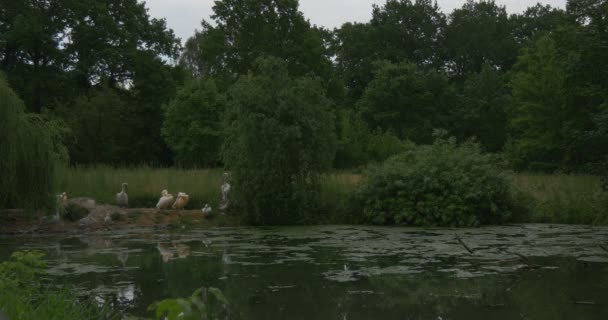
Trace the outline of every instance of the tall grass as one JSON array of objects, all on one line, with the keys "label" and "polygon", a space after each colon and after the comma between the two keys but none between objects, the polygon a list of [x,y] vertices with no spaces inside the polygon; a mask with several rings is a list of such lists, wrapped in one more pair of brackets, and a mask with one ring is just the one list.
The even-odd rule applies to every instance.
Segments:
[{"label": "tall grass", "polygon": [[[152,168],[148,167],[116,168],[105,166],[93,167],[73,167],[62,170],[58,180],[58,192],[66,191],[70,197],[91,197],[101,203],[113,204],[123,182],[127,182],[129,186],[128,194],[131,207],[154,207],[163,189],[167,189],[170,193],[185,192],[190,195],[189,208],[201,208],[206,202],[216,208],[221,196],[222,171],[218,169],[185,170],[174,168]],[[522,206],[527,207],[528,215],[522,218],[522,222],[573,223],[586,224],[608,224],[608,197],[602,192],[598,176],[585,175],[539,174],[521,173],[512,175],[512,187],[521,194]],[[361,175],[347,172],[335,172],[323,176],[321,191],[322,208],[317,223],[353,223],[358,221],[358,210],[354,206],[351,195],[362,180]]]},{"label": "tall grass", "polygon": [[587,175],[543,174],[536,174],[524,173],[513,175],[512,179],[514,188],[528,196],[529,215],[527,221],[536,222],[582,224],[608,224],[608,195],[602,191],[599,177]]},{"label": "tall grass", "polygon": [[217,207],[221,194],[220,188],[222,183],[222,171],[218,169],[206,170],[185,170],[174,168],[154,168],[146,167],[124,168],[115,168],[107,166],[95,166],[93,167],[73,167],[62,170],[60,175],[57,179],[58,192],[66,191],[69,197],[90,197],[101,203],[114,204],[116,193],[120,192],[122,182],[128,183],[129,207],[154,207],[159,199],[162,190],[166,189],[175,196],[179,192],[186,192],[190,198],[189,208],[201,208],[205,203],[209,203],[212,207]]}]

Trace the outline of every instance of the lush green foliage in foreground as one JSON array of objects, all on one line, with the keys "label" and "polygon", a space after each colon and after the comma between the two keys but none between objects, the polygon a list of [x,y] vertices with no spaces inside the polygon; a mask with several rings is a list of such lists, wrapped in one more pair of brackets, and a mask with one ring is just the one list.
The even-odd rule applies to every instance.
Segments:
[{"label": "lush green foliage in foreground", "polygon": [[34,208],[49,207],[54,204],[51,194],[53,190],[54,167],[58,159],[53,139],[53,132],[54,128],[51,123],[46,125],[41,117],[25,113],[25,108],[23,103],[8,86],[4,79],[0,78],[0,196],[0,208],[13,207],[25,207]]},{"label": "lush green foliage in foreground", "polygon": [[94,301],[82,301],[67,289],[53,289],[41,284],[41,277],[44,273],[45,265],[42,253],[32,252],[15,252],[8,261],[0,263],[0,309],[12,320],[26,320],[37,319],[60,320],[105,319],[118,319],[109,312],[98,307]]},{"label": "lush green foliage in foreground", "polygon": [[506,173],[501,170],[494,156],[481,153],[479,145],[469,141],[459,146],[454,138],[444,139],[440,137],[432,145],[416,146],[402,154],[392,157],[382,165],[369,170],[357,194],[362,206],[364,221],[375,224],[391,224],[425,226],[472,226],[501,223],[509,220],[514,203]]},{"label": "lush green foliage in foreground", "polygon": [[149,306],[148,311],[153,311],[156,319],[175,320],[219,320],[228,318],[228,301],[219,289],[211,287],[207,288],[204,287],[197,290],[188,298],[167,299],[156,302]]},{"label": "lush green foliage in foreground", "polygon": [[321,173],[330,169],[335,152],[335,141],[332,129],[334,124],[332,115],[329,108],[330,102],[324,95],[322,87],[316,79],[308,77],[291,78],[287,71],[287,65],[282,61],[274,58],[256,60],[256,69],[248,75],[242,77],[230,91],[231,101],[226,117],[227,125],[223,155],[225,164],[232,175],[234,201],[254,224],[286,224],[301,223],[318,209],[319,179]]}]

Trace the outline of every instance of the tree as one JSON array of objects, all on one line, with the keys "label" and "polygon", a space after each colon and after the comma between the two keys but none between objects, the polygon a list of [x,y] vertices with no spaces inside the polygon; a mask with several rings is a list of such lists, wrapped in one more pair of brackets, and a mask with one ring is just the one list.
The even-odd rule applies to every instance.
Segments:
[{"label": "tree", "polygon": [[139,54],[148,53],[157,56],[176,57],[179,50],[179,42],[171,30],[167,30],[164,20],[150,19],[143,2],[136,0],[112,0],[103,2],[92,0],[74,1],[68,0],[46,1],[13,1],[3,0],[1,4],[0,19],[0,67],[7,74],[9,82],[13,84],[17,92],[28,98],[26,104],[29,109],[36,112],[55,103],[57,99],[63,100],[71,98],[104,81],[112,86],[128,83],[133,80],[135,60]]},{"label": "tree", "polygon": [[534,47],[524,50],[515,66],[512,80],[513,96],[513,108],[510,113],[510,122],[512,134],[508,147],[508,151],[512,160],[517,167],[521,168],[526,166],[538,169],[554,169],[563,163],[565,155],[564,151],[568,132],[564,130],[567,119],[567,100],[565,94],[566,75],[563,63],[559,58],[554,40],[548,35],[538,40]]},{"label": "tree", "polygon": [[542,5],[538,2],[537,4],[526,9],[525,13],[512,15],[509,20],[510,20],[513,27],[513,36],[520,45],[531,45],[540,37],[548,33],[555,31],[559,26],[563,24],[566,17],[565,11],[557,8],[553,8],[549,5]]},{"label": "tree", "polygon": [[4,79],[0,77],[0,128],[0,187],[0,208],[28,208],[39,209],[52,207],[54,203],[52,194],[54,185],[55,166],[59,160],[54,153],[54,142],[49,132],[54,128],[49,128],[38,115],[26,114],[24,104],[7,84]]},{"label": "tree", "polygon": [[407,61],[422,67],[438,66],[442,63],[441,53],[439,49],[441,35],[446,25],[445,17],[436,4],[429,0],[389,0],[382,6],[374,6],[370,23],[346,23],[340,28],[334,31],[337,39],[335,45],[337,71],[342,77],[349,91],[349,99],[352,104],[360,97],[368,84],[373,79],[374,63],[379,60],[385,60],[395,63]]},{"label": "tree", "polygon": [[176,96],[165,108],[165,119],[162,130],[162,134],[167,144],[175,153],[175,163],[186,166],[200,166],[207,167],[219,165],[220,155],[222,123],[221,122],[226,103],[225,98],[219,92],[213,80],[194,80],[179,90]]},{"label": "tree", "polygon": [[78,163],[98,164],[103,163],[117,165],[131,163],[128,157],[133,139],[129,134],[130,129],[128,125],[129,112],[127,106],[127,97],[124,92],[120,93],[106,86],[75,99],[72,103],[57,108],[56,113],[67,122],[72,131],[75,143],[69,146],[71,162]]},{"label": "tree", "polygon": [[275,58],[259,58],[254,65],[253,71],[241,77],[229,91],[229,103],[226,118],[226,130],[223,151],[223,159],[227,169],[232,172],[235,200],[250,221],[260,224],[300,223],[314,219],[309,215],[318,210],[319,175],[331,167],[335,151],[334,124],[329,102],[318,79],[307,77],[290,77],[288,71],[288,62]]},{"label": "tree", "polygon": [[458,137],[462,139],[468,139],[474,137],[479,141],[483,151],[496,152],[502,151],[507,138],[508,121],[507,112],[509,111],[511,100],[511,93],[506,80],[506,76],[487,65],[484,65],[479,73],[469,75],[465,81],[459,103],[460,107],[454,109],[450,117]]},{"label": "tree", "polygon": [[232,79],[236,76],[246,74],[258,57],[265,56],[275,56],[287,61],[287,67],[290,74],[298,76],[312,73],[325,79],[331,70],[330,62],[326,58],[321,33],[310,25],[298,8],[299,4],[298,0],[228,0],[215,2],[213,19],[214,25],[205,21],[201,22],[203,29],[188,40],[182,61],[193,75],[221,75]]},{"label": "tree", "polygon": [[477,2],[469,0],[461,8],[455,10],[450,14],[449,23],[444,33],[443,48],[446,53],[447,67],[455,77],[462,79],[468,74],[477,73],[481,70],[482,65],[486,64],[494,69],[506,72],[511,68],[517,57],[518,47],[511,31],[511,26],[504,6],[497,6],[493,0],[484,0]]},{"label": "tree", "polygon": [[406,63],[394,64],[386,61],[378,64],[378,70],[373,81],[369,84],[357,106],[366,121],[372,129],[379,128],[384,131],[391,130],[403,139],[408,139],[416,143],[428,143],[432,141],[431,136],[434,128],[445,128],[448,124],[446,117],[450,112],[455,96],[446,76],[438,72],[422,70],[413,64]]}]

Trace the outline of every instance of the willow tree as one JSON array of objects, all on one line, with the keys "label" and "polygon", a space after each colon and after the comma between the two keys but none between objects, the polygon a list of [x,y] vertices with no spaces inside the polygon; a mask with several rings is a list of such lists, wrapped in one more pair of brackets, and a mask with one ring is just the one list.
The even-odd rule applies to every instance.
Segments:
[{"label": "willow tree", "polygon": [[48,207],[53,204],[51,192],[53,185],[54,167],[56,158],[53,151],[53,143],[45,124],[39,116],[26,114],[24,104],[8,85],[4,79],[0,78],[0,130],[0,208],[41,208]]}]

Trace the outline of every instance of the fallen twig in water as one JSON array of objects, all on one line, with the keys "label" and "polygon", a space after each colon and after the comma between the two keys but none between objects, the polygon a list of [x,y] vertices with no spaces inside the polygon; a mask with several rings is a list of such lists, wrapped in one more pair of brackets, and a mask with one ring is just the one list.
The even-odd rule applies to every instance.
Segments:
[{"label": "fallen twig in water", "polygon": [[573,301],[574,304],[583,305],[596,305],[596,303],[592,301]]},{"label": "fallen twig in water", "polygon": [[475,252],[465,244],[462,240],[458,234],[455,235],[456,238],[460,243],[469,253],[473,254]]},{"label": "fallen twig in water", "polygon": [[607,249],[604,245],[600,244],[599,243],[599,247],[605,251],[608,252],[608,247]]}]

